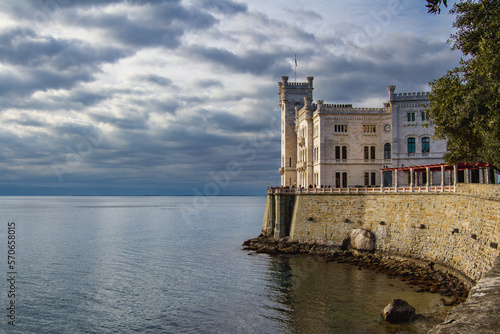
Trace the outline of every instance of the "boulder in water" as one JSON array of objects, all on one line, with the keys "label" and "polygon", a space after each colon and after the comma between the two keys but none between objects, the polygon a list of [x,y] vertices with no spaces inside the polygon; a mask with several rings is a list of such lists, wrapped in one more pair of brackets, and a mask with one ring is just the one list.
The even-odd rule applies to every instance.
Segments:
[{"label": "boulder in water", "polygon": [[415,308],[411,306],[408,302],[400,299],[394,299],[391,303],[384,308],[382,312],[382,316],[385,320],[389,322],[394,323],[408,322],[413,320],[416,316],[415,312]]},{"label": "boulder in water", "polygon": [[359,228],[357,228],[350,231],[350,243],[351,247],[358,250],[367,251],[373,251],[375,243],[375,235],[371,232],[367,230]]}]

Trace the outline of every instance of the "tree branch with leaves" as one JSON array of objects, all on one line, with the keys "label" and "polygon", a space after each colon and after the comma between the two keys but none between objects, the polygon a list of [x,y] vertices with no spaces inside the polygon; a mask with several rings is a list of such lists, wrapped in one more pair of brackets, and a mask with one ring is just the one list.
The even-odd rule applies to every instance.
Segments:
[{"label": "tree branch with leaves", "polygon": [[447,6],[447,0],[427,0],[427,4],[426,6],[428,9],[428,13],[439,14],[440,14],[441,8],[441,4],[443,4],[446,8]]}]

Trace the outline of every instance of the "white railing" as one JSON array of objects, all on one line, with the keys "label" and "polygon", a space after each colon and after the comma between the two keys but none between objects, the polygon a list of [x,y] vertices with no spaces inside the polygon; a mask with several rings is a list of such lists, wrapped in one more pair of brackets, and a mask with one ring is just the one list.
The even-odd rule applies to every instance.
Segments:
[{"label": "white railing", "polygon": [[274,188],[268,189],[268,194],[368,194],[375,193],[379,194],[390,193],[431,193],[452,192],[456,192],[456,186],[405,186],[400,187],[357,187],[335,188]]}]

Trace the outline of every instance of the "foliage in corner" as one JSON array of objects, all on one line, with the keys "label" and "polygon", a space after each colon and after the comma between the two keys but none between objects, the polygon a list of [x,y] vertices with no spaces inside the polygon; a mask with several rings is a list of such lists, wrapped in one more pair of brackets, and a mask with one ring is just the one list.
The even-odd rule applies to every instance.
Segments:
[{"label": "foliage in corner", "polygon": [[447,153],[444,158],[448,164],[460,162],[481,162],[500,166],[500,0],[486,0],[480,1],[466,0],[454,5],[450,13],[457,15],[455,23],[456,33],[451,36],[452,49],[462,51],[465,56],[460,62],[460,66],[448,72],[445,76],[431,82],[432,89],[429,98],[431,103],[428,109],[429,115],[435,126],[435,139],[447,139]]},{"label": "foliage in corner", "polygon": [[447,0],[427,0],[427,4],[426,6],[428,9],[428,13],[439,14],[440,14],[441,8],[440,8],[442,3],[446,8],[447,6]]}]

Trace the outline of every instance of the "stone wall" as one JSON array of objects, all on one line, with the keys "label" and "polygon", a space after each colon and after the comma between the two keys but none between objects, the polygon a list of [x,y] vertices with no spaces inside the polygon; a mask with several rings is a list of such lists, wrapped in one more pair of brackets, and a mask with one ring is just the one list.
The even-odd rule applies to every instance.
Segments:
[{"label": "stone wall", "polygon": [[[288,235],[283,231],[289,231],[290,238],[302,241],[320,240],[331,241],[340,244],[348,235],[351,229],[360,227],[372,231],[376,237],[376,251],[430,261],[458,271],[473,281],[480,279],[492,266],[499,253],[500,231],[500,185],[465,184],[459,186],[456,193],[404,193],[382,194],[299,194],[293,195],[269,194],[263,228],[263,234],[281,237]],[[294,202],[289,197],[295,197]]]}]

